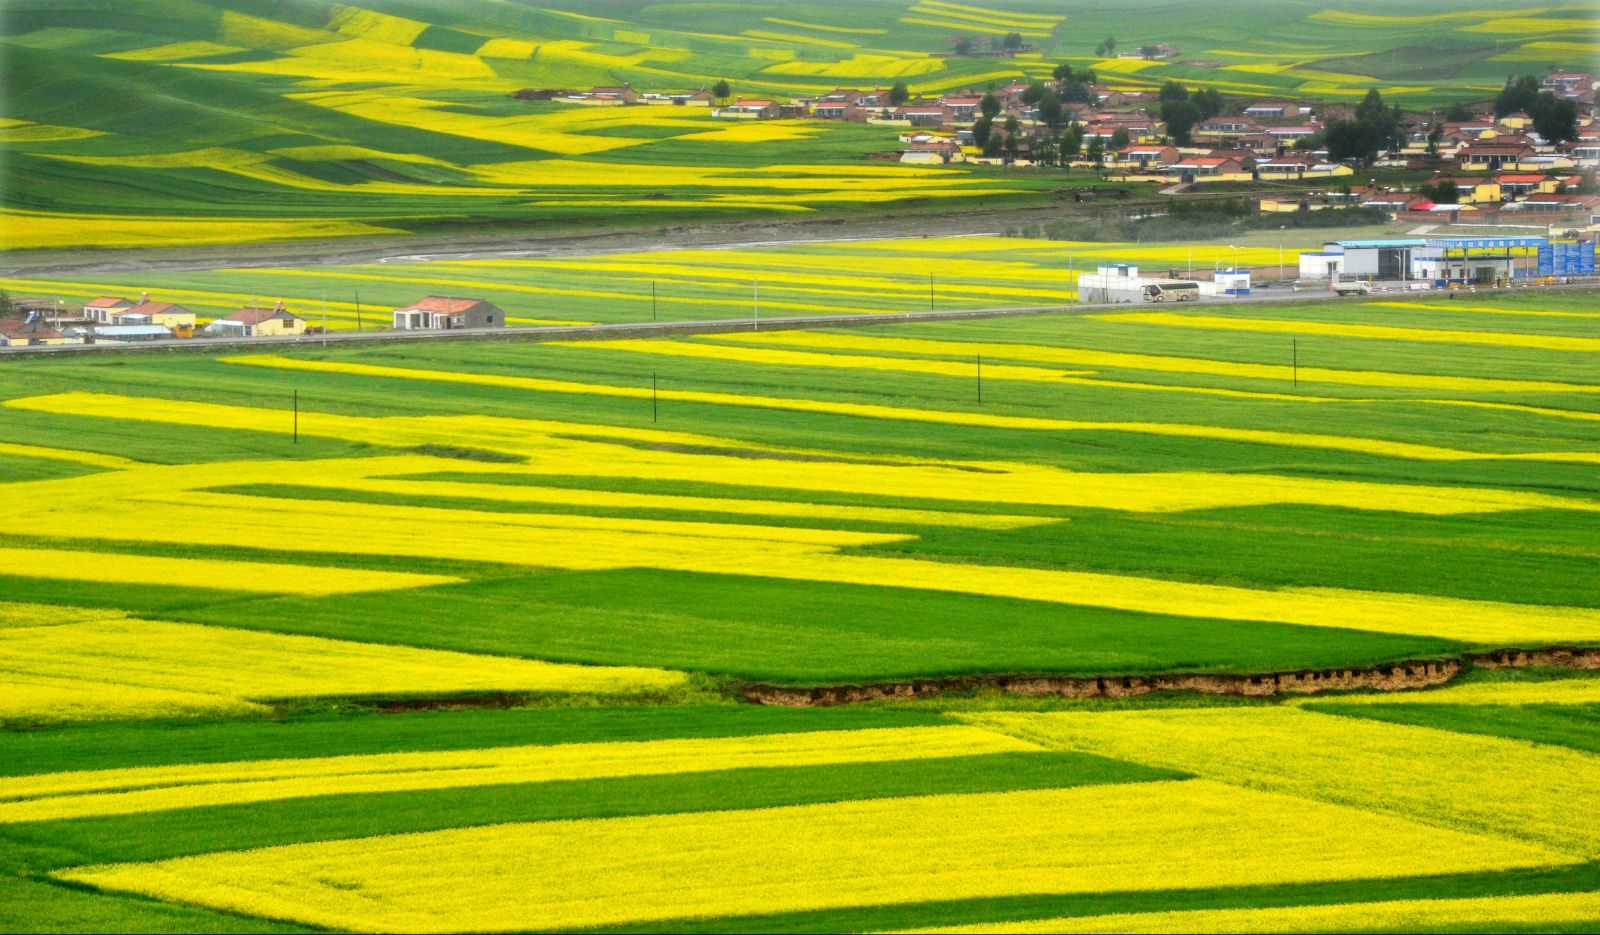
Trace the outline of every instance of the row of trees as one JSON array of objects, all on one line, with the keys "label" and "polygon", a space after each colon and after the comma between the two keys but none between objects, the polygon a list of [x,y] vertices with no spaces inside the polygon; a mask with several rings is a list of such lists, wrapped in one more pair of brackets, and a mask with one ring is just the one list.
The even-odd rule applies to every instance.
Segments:
[{"label": "row of trees", "polygon": [[1575,102],[1556,98],[1551,91],[1541,91],[1539,79],[1532,74],[1509,79],[1495,99],[1493,107],[1496,117],[1502,117],[1520,112],[1527,114],[1531,119],[1535,132],[1547,142],[1575,141],[1577,133],[1577,108]]}]

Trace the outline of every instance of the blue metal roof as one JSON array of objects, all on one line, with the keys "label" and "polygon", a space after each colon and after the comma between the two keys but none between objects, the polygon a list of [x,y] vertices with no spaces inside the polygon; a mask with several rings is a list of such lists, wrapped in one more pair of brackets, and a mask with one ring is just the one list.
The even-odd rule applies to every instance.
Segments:
[{"label": "blue metal roof", "polygon": [[1429,246],[1440,247],[1447,249],[1478,249],[1539,247],[1548,245],[1547,237],[1462,237],[1430,238],[1427,242]]},{"label": "blue metal roof", "polygon": [[1424,246],[1429,242],[1419,239],[1378,239],[1374,240],[1348,240],[1331,242],[1343,248],[1378,248]]}]

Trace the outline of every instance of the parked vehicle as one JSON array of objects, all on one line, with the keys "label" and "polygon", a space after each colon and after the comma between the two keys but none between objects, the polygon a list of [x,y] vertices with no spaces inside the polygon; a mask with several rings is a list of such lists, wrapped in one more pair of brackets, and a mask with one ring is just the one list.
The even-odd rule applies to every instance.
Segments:
[{"label": "parked vehicle", "polygon": [[1350,281],[1334,281],[1332,288],[1339,296],[1366,295],[1371,294],[1371,285],[1368,281],[1354,280]]},{"label": "parked vehicle", "polygon": [[1147,284],[1142,289],[1143,298],[1149,302],[1178,301],[1197,301],[1201,295],[1199,283],[1191,281],[1178,281]]}]

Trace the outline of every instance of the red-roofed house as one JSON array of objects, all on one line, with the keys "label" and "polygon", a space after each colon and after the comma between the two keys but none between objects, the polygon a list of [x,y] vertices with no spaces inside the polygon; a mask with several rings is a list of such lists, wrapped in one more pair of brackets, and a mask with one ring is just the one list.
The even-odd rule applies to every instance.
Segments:
[{"label": "red-roofed house", "polygon": [[1541,173],[1502,173],[1495,178],[1501,189],[1501,195],[1504,200],[1515,200],[1533,194],[1555,192],[1560,184],[1559,180],[1548,177]]},{"label": "red-roofed house", "polygon": [[270,336],[300,335],[305,333],[305,320],[287,311],[283,302],[279,300],[273,308],[243,307],[238,311],[210,323],[205,329],[208,334],[223,336],[261,337]]},{"label": "red-roofed house", "polygon": [[0,346],[58,345],[68,343],[68,339],[64,334],[45,323],[42,316],[36,313],[31,315],[26,319],[0,319]]},{"label": "red-roofed house", "polygon": [[113,317],[132,307],[135,304],[121,297],[98,297],[83,305],[83,318],[105,324],[111,324]]},{"label": "red-roofed house", "polygon": [[145,294],[138,303],[113,315],[112,324],[126,326],[164,326],[180,337],[192,337],[197,317],[194,312],[173,303],[149,301]]},{"label": "red-roofed house", "polygon": [[961,121],[969,121],[974,119],[982,100],[982,95],[966,94],[946,95],[939,98],[937,103],[947,109],[954,120]]},{"label": "red-roofed house", "polygon": [[1252,171],[1237,158],[1222,156],[1190,157],[1172,165],[1168,170],[1168,175],[1178,181],[1190,182],[1203,181],[1248,181],[1252,179]]},{"label": "red-roofed house", "polygon": [[494,305],[482,299],[428,296],[408,306],[393,311],[393,327],[397,330],[451,330],[465,328],[504,327],[505,313]]}]

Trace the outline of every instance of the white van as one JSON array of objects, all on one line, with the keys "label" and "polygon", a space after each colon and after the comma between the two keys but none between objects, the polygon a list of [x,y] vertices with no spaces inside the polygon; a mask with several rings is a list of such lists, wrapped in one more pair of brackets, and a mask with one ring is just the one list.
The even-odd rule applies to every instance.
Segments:
[{"label": "white van", "polygon": [[1141,289],[1144,300],[1150,302],[1177,301],[1197,301],[1201,295],[1199,282],[1189,281],[1176,281],[1147,284]]}]

